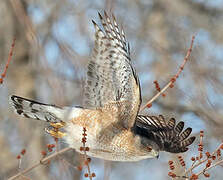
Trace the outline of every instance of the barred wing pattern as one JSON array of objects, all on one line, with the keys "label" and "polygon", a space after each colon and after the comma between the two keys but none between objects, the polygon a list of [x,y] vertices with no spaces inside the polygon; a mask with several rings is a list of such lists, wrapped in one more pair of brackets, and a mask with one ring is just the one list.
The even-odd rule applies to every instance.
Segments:
[{"label": "barred wing pattern", "polygon": [[192,128],[187,128],[187,129],[183,131],[184,126],[184,122],[179,122],[176,126],[176,122],[174,118],[171,118],[167,123],[165,120],[163,116],[162,115],[156,116],[148,116],[138,115],[136,121],[134,129],[135,129],[136,133],[148,138],[150,140],[154,142],[158,145],[160,151],[165,151],[169,152],[174,153],[186,152],[188,149],[187,145],[188,146],[192,144],[196,137],[192,137],[188,138],[192,131]]},{"label": "barred wing pattern", "polygon": [[95,42],[93,51],[92,56],[88,65],[87,78],[85,86],[84,99],[84,106],[88,108],[92,108],[103,107],[107,105],[111,104],[115,105],[120,113],[118,116],[121,120],[127,120],[125,124],[128,128],[133,126],[136,116],[138,112],[141,101],[140,88],[139,81],[134,68],[132,66],[130,58],[129,46],[126,40],[124,32],[118,26],[114,16],[111,18],[105,13],[103,18],[99,13],[99,15],[104,31],[93,21],[95,29]]}]

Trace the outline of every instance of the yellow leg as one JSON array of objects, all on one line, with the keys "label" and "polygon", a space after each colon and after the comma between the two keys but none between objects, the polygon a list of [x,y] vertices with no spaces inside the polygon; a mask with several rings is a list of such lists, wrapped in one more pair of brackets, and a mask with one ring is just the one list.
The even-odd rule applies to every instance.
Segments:
[{"label": "yellow leg", "polygon": [[50,134],[52,136],[56,138],[61,138],[67,134],[58,130],[66,125],[66,123],[64,122],[59,122],[57,123],[50,123],[50,125],[46,130],[46,132]]},{"label": "yellow leg", "polygon": [[64,127],[66,124],[65,122],[58,122],[56,123],[50,123],[50,125],[57,129]]},{"label": "yellow leg", "polygon": [[67,134],[60,131],[59,130],[55,131],[55,129],[52,129],[47,132],[52,136],[56,138],[61,138],[65,136]]}]

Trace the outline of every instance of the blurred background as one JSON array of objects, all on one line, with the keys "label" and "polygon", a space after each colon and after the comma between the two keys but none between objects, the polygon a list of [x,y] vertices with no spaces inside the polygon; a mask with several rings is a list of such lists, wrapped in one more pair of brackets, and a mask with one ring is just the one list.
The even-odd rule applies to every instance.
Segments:
[{"label": "blurred background", "polygon": [[[92,18],[100,25],[97,13],[106,10],[109,14],[114,13],[118,22],[124,29],[131,48],[131,58],[140,78],[142,92],[143,104],[151,98],[156,92],[153,81],[158,80],[162,88],[177,71],[182,62],[190,43],[192,35],[196,35],[195,42],[192,55],[183,72],[173,88],[168,90],[165,98],[160,97],[151,108],[141,113],[148,114],[163,114],[166,118],[174,117],[179,120],[184,120],[187,126],[192,126],[194,135],[198,136],[200,129],[205,131],[204,145],[207,151],[213,151],[223,139],[223,32],[223,0],[129,0],[124,1],[118,0],[96,1],[86,0],[47,0],[43,1],[31,0],[0,0],[0,72],[3,72],[13,38],[17,38],[13,58],[10,64],[8,73],[3,83],[0,87],[0,179],[6,179],[18,172],[18,161],[16,157],[24,147],[27,152],[22,160],[21,169],[27,168],[41,159],[41,151],[46,149],[46,144],[54,142],[52,138],[44,132],[45,124],[38,121],[21,118],[14,114],[8,103],[9,95],[14,94],[44,102],[64,106],[81,105],[86,67],[94,43],[94,30],[91,22]],[[133,163],[106,162],[102,160],[93,158],[90,169],[97,174],[95,179],[118,180],[124,179],[137,180],[147,179],[154,180],[170,179],[167,175],[169,170],[168,159],[175,159],[175,156],[167,153],[161,153],[159,159],[149,159]],[[81,160],[79,154],[71,151],[52,161],[49,166],[41,166],[28,173],[27,177],[34,180],[63,179],[70,180],[86,179],[82,176],[86,171],[85,167],[82,172],[72,167],[79,165]],[[190,158],[197,153],[197,146],[199,138],[195,142],[184,156],[190,166]],[[218,180],[222,179],[222,167],[218,166],[211,171],[211,179]],[[67,147],[64,143],[60,141],[60,148]],[[183,170],[179,168],[178,173]]]}]

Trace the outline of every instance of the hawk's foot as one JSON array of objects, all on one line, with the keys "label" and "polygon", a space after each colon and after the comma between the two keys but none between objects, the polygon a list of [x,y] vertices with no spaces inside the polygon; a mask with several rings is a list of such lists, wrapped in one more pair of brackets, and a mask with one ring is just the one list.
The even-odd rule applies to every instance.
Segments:
[{"label": "hawk's foot", "polygon": [[63,125],[59,123],[50,123],[51,125],[49,127],[45,128],[45,131],[53,137],[56,138],[61,138],[65,136],[67,134],[61,131],[59,131],[59,128],[63,127],[65,125],[61,126]]},{"label": "hawk's foot", "polygon": [[58,122],[56,123],[50,123],[51,126],[57,129],[64,127],[66,124],[65,122]]}]

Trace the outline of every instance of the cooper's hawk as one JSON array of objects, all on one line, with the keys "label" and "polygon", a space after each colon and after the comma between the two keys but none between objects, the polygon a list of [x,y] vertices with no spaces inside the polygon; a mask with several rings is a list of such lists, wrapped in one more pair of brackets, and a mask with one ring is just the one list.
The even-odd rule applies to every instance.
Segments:
[{"label": "cooper's hawk", "polygon": [[[154,116],[138,115],[141,99],[140,83],[136,72],[131,63],[129,45],[126,40],[123,30],[119,28],[114,17],[110,18],[105,12],[103,17],[99,15],[104,31],[93,21],[95,29],[95,43],[92,55],[88,65],[87,77],[84,96],[84,107],[58,107],[54,105],[44,104],[20,97],[16,96],[10,96],[10,102],[18,114],[28,118],[49,122],[50,126],[47,130],[52,136],[63,136],[68,145],[80,152],[80,148],[82,145],[83,126],[87,129],[87,140],[86,144],[90,149],[88,155],[108,160],[119,161],[135,161],[158,156],[159,151],[165,151],[174,153],[178,153],[187,151],[189,145],[193,143],[195,137],[188,138],[192,130],[190,127],[183,131],[184,123],[180,121],[176,126],[174,117],[167,122],[162,115],[158,116]],[[59,135],[54,132],[55,127],[63,128],[64,132]]]}]

